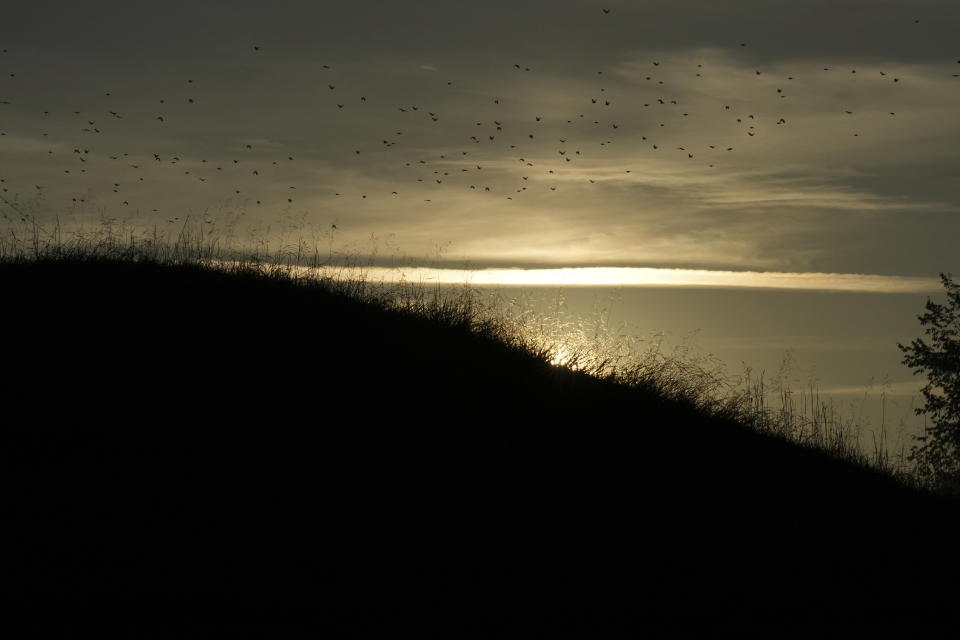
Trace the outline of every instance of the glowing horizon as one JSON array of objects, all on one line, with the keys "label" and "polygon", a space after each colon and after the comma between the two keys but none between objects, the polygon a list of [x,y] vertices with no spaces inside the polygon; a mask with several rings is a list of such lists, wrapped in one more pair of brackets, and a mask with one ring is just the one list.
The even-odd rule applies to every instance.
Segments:
[{"label": "glowing horizon", "polygon": [[[481,286],[674,287],[719,287],[887,293],[920,293],[937,291],[940,286],[939,279],[933,278],[868,274],[804,272],[772,272],[655,268],[613,267],[580,267],[537,269],[508,268],[458,269],[419,267],[367,267],[354,270],[362,277],[370,281],[389,283],[412,282],[449,285],[466,284]],[[344,269],[321,268],[321,273],[335,271],[342,276],[346,273]]]}]

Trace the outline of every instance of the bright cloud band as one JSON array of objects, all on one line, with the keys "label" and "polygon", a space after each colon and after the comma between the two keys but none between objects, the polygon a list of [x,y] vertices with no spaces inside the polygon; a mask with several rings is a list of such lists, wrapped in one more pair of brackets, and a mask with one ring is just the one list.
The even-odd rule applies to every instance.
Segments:
[{"label": "bright cloud band", "polygon": [[[458,284],[516,286],[616,286],[639,287],[723,287],[890,293],[921,293],[938,291],[940,287],[939,281],[934,278],[857,274],[730,271],[660,268],[594,267],[545,269],[508,269],[500,268],[471,270],[418,267],[397,268],[369,267],[362,270],[363,277],[371,281],[394,282],[419,282],[433,284]],[[340,270],[341,276],[349,275]]]}]

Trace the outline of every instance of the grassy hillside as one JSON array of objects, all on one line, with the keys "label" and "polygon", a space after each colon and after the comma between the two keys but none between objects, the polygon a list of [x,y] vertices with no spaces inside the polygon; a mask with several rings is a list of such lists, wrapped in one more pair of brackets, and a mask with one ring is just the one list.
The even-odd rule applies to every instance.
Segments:
[{"label": "grassy hillside", "polygon": [[919,624],[956,622],[956,590],[942,581],[956,575],[954,501],[920,492],[875,471],[762,433],[661,395],[644,384],[622,384],[554,366],[491,323],[477,327],[467,305],[427,306],[416,312],[388,309],[368,297],[259,268],[224,269],[123,258],[74,257],[0,261],[3,419],[2,451],[7,527],[14,541],[4,549],[3,594],[25,616],[66,626],[111,623],[169,630],[288,624],[283,633],[320,627],[361,634],[387,630],[489,635],[617,632],[673,621],[721,624]]}]

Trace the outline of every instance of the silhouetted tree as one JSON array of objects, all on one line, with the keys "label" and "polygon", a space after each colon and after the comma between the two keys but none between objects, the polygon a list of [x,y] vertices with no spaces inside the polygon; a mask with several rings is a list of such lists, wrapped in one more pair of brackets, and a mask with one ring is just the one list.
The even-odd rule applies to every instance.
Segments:
[{"label": "silhouetted tree", "polygon": [[897,345],[905,354],[903,363],[914,369],[914,374],[926,373],[928,381],[922,390],[926,406],[915,410],[918,415],[928,415],[932,424],[927,427],[924,435],[917,438],[920,444],[913,447],[909,459],[919,464],[919,469],[941,488],[953,492],[960,492],[960,284],[953,282],[951,275],[941,273],[940,277],[948,297],[947,304],[937,304],[928,298],[925,313],[919,316],[920,324],[925,327],[929,342],[921,338],[913,340],[909,346]]}]

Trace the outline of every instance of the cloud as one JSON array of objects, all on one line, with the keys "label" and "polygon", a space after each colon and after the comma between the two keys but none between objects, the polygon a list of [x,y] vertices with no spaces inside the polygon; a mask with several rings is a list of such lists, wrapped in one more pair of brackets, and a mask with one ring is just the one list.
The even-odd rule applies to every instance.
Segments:
[{"label": "cloud", "polygon": [[68,146],[64,142],[41,137],[12,134],[7,134],[2,137],[2,145],[0,145],[0,153],[14,155],[32,155],[37,158],[37,154],[44,153],[51,151],[62,151]]},{"label": "cloud", "polygon": [[[813,273],[793,273],[641,268],[613,268],[599,267],[544,269],[451,269],[432,267],[362,267],[363,276],[377,282],[396,282],[407,281],[443,284],[456,284],[526,286],[701,287],[714,287],[883,293],[924,293],[938,290],[939,284],[934,278],[915,278],[862,274]],[[349,273],[337,268],[337,274]]]},{"label": "cloud", "polygon": [[[60,146],[50,159],[30,132],[40,130],[40,118],[16,113],[3,146],[6,186],[27,191],[42,177],[51,177],[47,213],[52,216],[77,192],[95,192],[104,208],[114,215],[125,200],[145,211],[206,211],[240,207],[265,230],[282,227],[271,219],[294,215],[323,227],[337,218],[339,241],[358,248],[369,236],[391,234],[408,256],[427,256],[443,244],[448,259],[495,265],[663,266],[794,271],[854,271],[923,273],[956,260],[945,239],[960,233],[956,216],[960,203],[952,180],[960,155],[953,142],[960,134],[960,120],[952,107],[960,100],[960,84],[944,63],[890,56],[757,55],[756,49],[676,43],[673,47],[588,51],[577,65],[538,59],[535,48],[477,58],[458,49],[394,52],[380,60],[322,58],[332,69],[316,69],[315,60],[269,46],[256,61],[194,73],[198,95],[198,105],[172,107],[162,127],[154,121],[159,94],[154,77],[131,70],[121,106],[126,119],[108,122],[96,137],[79,133],[71,122],[51,134]],[[99,157],[85,165],[84,180],[62,178],[77,140],[88,140]],[[54,77],[55,65],[47,65],[44,84],[81,97],[78,76]],[[99,97],[76,100],[83,113],[102,113]],[[409,62],[444,54],[441,78],[433,64]],[[104,156],[130,151],[126,163],[108,162]],[[515,69],[513,60],[531,65],[531,72]],[[162,93],[181,91],[166,84]]]},{"label": "cloud", "polygon": [[829,386],[819,390],[820,394],[827,395],[840,396],[871,397],[875,398],[883,394],[887,397],[892,396],[908,398],[913,396],[920,397],[920,391],[925,383],[920,380],[890,382],[879,386],[855,385]]}]

